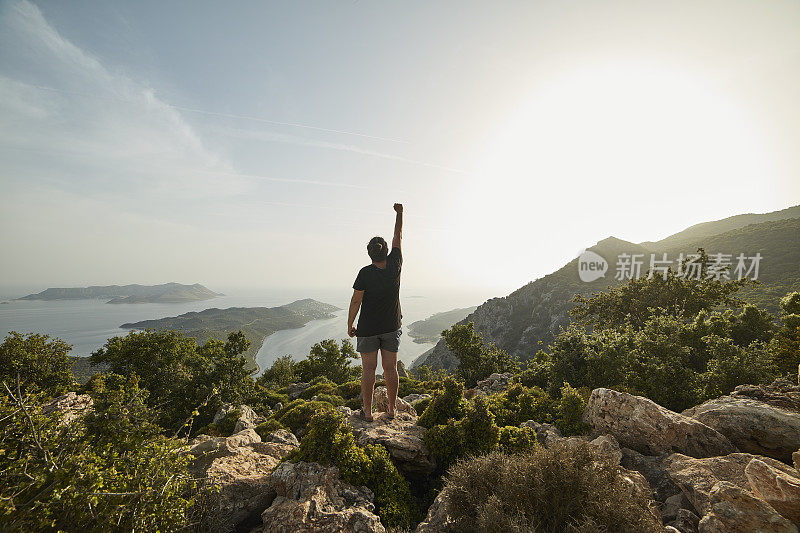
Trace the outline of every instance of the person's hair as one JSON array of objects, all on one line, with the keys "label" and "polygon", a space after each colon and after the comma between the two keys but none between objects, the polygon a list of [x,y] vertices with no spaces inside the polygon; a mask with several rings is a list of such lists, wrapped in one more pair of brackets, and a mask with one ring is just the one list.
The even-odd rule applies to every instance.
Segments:
[{"label": "person's hair", "polygon": [[367,251],[370,258],[375,262],[380,262],[386,259],[388,254],[388,246],[385,240],[381,237],[376,236],[370,240],[367,246]]}]

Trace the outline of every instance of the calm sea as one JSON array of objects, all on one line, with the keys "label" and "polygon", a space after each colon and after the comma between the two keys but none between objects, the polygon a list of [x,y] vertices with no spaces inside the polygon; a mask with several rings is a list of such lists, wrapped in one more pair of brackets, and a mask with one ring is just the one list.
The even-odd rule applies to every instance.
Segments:
[{"label": "calm sea", "polygon": [[[268,368],[277,357],[288,354],[297,359],[305,358],[313,344],[328,338],[346,338],[346,310],[352,290],[317,290],[304,293],[299,291],[275,291],[234,289],[226,291],[219,289],[227,295],[206,301],[176,304],[128,304],[110,305],[101,300],[23,301],[12,299],[26,294],[6,289],[0,297],[0,307],[0,334],[4,338],[10,331],[43,333],[60,338],[73,346],[72,355],[87,356],[100,347],[111,337],[128,334],[119,327],[123,323],[174,316],[191,311],[199,311],[210,308],[277,306],[303,298],[312,298],[342,308],[333,319],[312,321],[301,328],[279,331],[266,338],[257,355],[257,362],[261,369]],[[405,325],[443,311],[480,304],[492,294],[439,292],[404,290],[401,299]],[[414,343],[403,327],[404,332],[398,357],[407,365],[433,345]]]}]

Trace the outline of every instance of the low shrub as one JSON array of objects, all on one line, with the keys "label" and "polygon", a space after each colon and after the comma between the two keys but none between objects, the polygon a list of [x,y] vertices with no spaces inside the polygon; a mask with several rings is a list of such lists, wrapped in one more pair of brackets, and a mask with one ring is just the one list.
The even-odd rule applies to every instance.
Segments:
[{"label": "low shrub", "polygon": [[428,428],[430,428],[436,425],[446,424],[449,419],[458,419],[463,418],[466,402],[463,396],[464,389],[461,383],[452,378],[447,378],[444,382],[444,390],[439,390],[435,391],[429,404],[418,420],[418,425]]},{"label": "low shrub", "polygon": [[259,386],[248,404],[259,414],[263,414],[270,410],[274,409],[277,404],[280,403],[284,405],[288,403],[289,399],[288,395],[264,388]]},{"label": "low shrub", "polygon": [[585,433],[588,428],[583,421],[583,416],[590,391],[585,388],[579,390],[572,387],[568,383],[564,383],[561,389],[561,396],[557,403],[557,409],[558,415],[555,420],[555,424],[564,436],[575,435]]},{"label": "low shrub", "polygon": [[263,440],[267,438],[270,434],[281,429],[288,429],[279,422],[272,417],[265,422],[259,425],[254,428],[256,432]]},{"label": "low shrub", "polygon": [[569,446],[564,443],[557,443],[549,448],[535,447],[523,454],[509,455],[497,452],[457,463],[449,471],[444,489],[450,493],[446,510],[462,532],[554,532],[584,533],[600,531],[610,531],[622,533],[642,533],[664,531],[661,523],[649,510],[649,501],[646,495],[632,491],[613,465],[588,443],[582,442]]},{"label": "low shrub", "polygon": [[328,394],[321,394],[316,396],[316,401],[326,402],[330,404],[336,406],[341,406],[345,404],[345,400],[339,396]]},{"label": "low shrub", "polygon": [[411,527],[413,507],[409,483],[400,473],[392,462],[386,449],[379,445],[368,445],[362,448],[356,444],[351,429],[345,422],[342,414],[332,410],[315,413],[309,424],[308,431],[301,441],[300,447],[288,456],[288,460],[295,461],[317,462],[324,465],[334,465],[339,469],[341,480],[356,486],[367,486],[375,495],[374,504],[383,524],[390,527],[405,528]]},{"label": "low shrub", "polygon": [[556,415],[556,403],[548,393],[538,387],[527,388],[520,384],[514,384],[504,393],[493,395],[490,399],[490,408],[499,426],[517,426],[528,420],[534,420],[541,422],[552,423]]},{"label": "low shrub", "polygon": [[298,399],[289,403],[275,414],[273,418],[297,435],[304,432],[308,423],[316,412],[322,410],[332,409],[334,406],[330,403],[319,401],[309,401]]},{"label": "low shrub", "polygon": [[479,396],[468,403],[463,418],[459,420],[449,419],[447,424],[442,424],[431,427],[425,434],[425,445],[437,461],[438,468],[445,469],[457,459],[466,456],[486,454],[497,447],[499,436],[499,429],[495,423],[494,418],[488,407],[488,402],[486,398]]},{"label": "low shrub", "polygon": [[338,385],[330,380],[326,376],[321,376],[311,381],[311,386],[306,389],[300,394],[300,398],[309,400],[315,396],[322,394],[327,394],[331,395],[336,394]]},{"label": "low shrub", "polygon": [[341,397],[347,400],[354,398],[360,398],[361,390],[361,384],[360,380],[353,380],[342,384],[338,386],[336,390],[336,394]]},{"label": "low shrub", "polygon": [[528,427],[505,426],[500,428],[499,435],[498,447],[501,452],[509,454],[527,451],[537,444],[535,432],[532,428]]}]

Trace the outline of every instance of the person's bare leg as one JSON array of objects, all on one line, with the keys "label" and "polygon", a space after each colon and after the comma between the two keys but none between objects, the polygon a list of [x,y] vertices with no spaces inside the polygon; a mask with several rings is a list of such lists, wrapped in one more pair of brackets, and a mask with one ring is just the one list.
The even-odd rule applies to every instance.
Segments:
[{"label": "person's bare leg", "polygon": [[361,379],[362,401],[363,411],[369,421],[372,419],[372,411],[373,391],[375,380],[375,373],[377,365],[377,351],[370,353],[361,353],[362,363],[362,375]]},{"label": "person's bare leg", "polygon": [[397,352],[391,352],[381,349],[381,360],[384,373],[384,379],[386,383],[389,404],[388,409],[388,414],[392,417],[395,413],[399,384],[399,375],[397,369]]}]

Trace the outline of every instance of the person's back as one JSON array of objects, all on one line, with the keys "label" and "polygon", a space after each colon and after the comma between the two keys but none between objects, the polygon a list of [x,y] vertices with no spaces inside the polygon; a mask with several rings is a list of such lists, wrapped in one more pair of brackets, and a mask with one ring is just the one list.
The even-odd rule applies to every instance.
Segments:
[{"label": "person's back", "polygon": [[[389,401],[388,413],[390,417],[394,416],[399,380],[397,373],[397,354],[400,342],[402,318],[399,295],[402,260],[401,246],[403,209],[401,204],[394,204],[396,220],[391,252],[389,252],[386,241],[380,237],[374,237],[367,245],[368,254],[373,262],[360,270],[353,285],[354,292],[351,301],[348,319],[348,333],[350,337],[357,336],[357,351],[362,355],[362,397],[364,401],[363,418],[372,421],[371,410],[378,350],[380,350]],[[357,326],[353,325],[360,308],[360,312]]]}]

